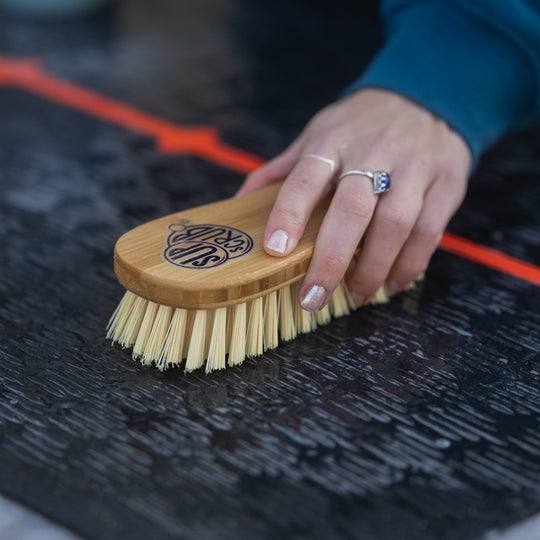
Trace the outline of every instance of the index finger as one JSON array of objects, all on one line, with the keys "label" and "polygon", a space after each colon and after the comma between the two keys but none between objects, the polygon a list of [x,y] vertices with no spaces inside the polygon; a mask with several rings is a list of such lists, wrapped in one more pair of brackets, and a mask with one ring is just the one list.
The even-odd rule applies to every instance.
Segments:
[{"label": "index finger", "polygon": [[296,246],[303,233],[310,216],[316,206],[327,192],[334,174],[334,167],[330,167],[330,162],[336,163],[333,159],[316,152],[306,152],[294,167],[283,184],[269,216],[265,230],[264,243],[265,250],[270,254],[276,256],[283,256],[289,254]]}]

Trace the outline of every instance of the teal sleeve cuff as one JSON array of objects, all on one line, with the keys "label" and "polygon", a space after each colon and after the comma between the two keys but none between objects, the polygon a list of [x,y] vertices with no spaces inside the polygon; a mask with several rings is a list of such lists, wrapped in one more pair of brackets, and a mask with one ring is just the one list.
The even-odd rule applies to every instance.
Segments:
[{"label": "teal sleeve cuff", "polygon": [[363,75],[345,90],[345,94],[367,87],[375,87],[395,91],[418,103],[446,121],[448,125],[460,134],[469,145],[475,163],[484,149],[509,130],[527,123],[536,104],[536,73],[529,59],[509,38],[499,32],[488,23],[447,2],[418,2],[396,11],[387,22],[388,40],[367,68]]}]

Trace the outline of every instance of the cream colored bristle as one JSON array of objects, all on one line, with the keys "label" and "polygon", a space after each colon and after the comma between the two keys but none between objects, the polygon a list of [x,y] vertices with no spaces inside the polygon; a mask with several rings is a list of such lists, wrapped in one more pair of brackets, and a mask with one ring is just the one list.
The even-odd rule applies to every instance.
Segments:
[{"label": "cream colored bristle", "polygon": [[228,366],[233,366],[242,363],[245,358],[246,352],[246,319],[247,303],[241,303],[230,308],[229,344]]},{"label": "cream colored bristle", "polygon": [[330,303],[330,309],[332,316],[337,317],[341,317],[350,313],[349,307],[345,291],[345,286],[342,281],[336,288],[331,298]]},{"label": "cream colored bristle", "polygon": [[132,306],[131,311],[118,339],[118,343],[124,348],[132,346],[136,341],[142,323],[148,302],[148,301],[141,297],[137,296]]},{"label": "cream colored bristle", "polygon": [[186,340],[187,328],[187,309],[176,308],[169,326],[163,347],[160,356],[156,361],[156,365],[161,371],[170,365],[177,365],[181,363],[183,359],[183,354]]},{"label": "cream colored bristle", "polygon": [[208,357],[208,353],[210,346],[214,325],[214,320],[215,310],[210,308],[207,312],[207,321],[205,337],[205,347],[204,345],[205,357],[204,355],[205,361]]},{"label": "cream colored bristle", "polygon": [[370,303],[372,304],[376,304],[387,303],[389,300],[389,296],[385,286],[386,285],[382,285],[376,292],[374,296],[372,298]]},{"label": "cream colored bristle", "polygon": [[153,325],[159,306],[158,304],[148,301],[144,315],[133,349],[133,355],[135,358],[142,357],[145,351],[146,345],[150,338]]},{"label": "cream colored bristle", "polygon": [[295,307],[295,316],[296,326],[298,333],[307,333],[311,332],[316,329],[317,325],[315,319],[314,314],[303,309],[300,304],[298,300],[298,296],[299,288],[300,283],[298,282],[291,286],[291,293],[292,301]]},{"label": "cream colored bristle", "polygon": [[316,329],[317,325],[313,313],[309,312],[305,310],[297,303],[296,308],[296,324],[298,333],[309,333]]},{"label": "cream colored bristle", "polygon": [[[129,292],[125,294],[109,321],[107,337],[125,347],[133,346],[133,357],[142,359],[143,364],[154,363],[161,371],[172,365],[180,365],[185,357],[185,371],[189,372],[201,367],[206,363],[206,373],[242,363],[246,356],[259,356],[266,350],[276,348],[280,340],[287,341],[293,339],[299,333],[310,333],[320,324],[327,324],[332,317],[339,317],[349,313],[353,306],[346,286],[343,282],[338,285],[326,307],[314,314],[303,310],[297,300],[298,284],[284,287],[267,295],[247,302],[212,310],[189,310],[159,305]],[[389,297],[384,286],[377,291],[371,303],[387,302]]]},{"label": "cream colored bristle", "polygon": [[165,341],[172,317],[174,308],[169,306],[160,305],[157,312],[149,338],[142,354],[142,360],[144,364],[150,364],[159,360]]},{"label": "cream colored bristle", "polygon": [[129,291],[127,291],[118,305],[110,319],[107,328],[107,339],[110,339],[114,342],[118,341],[122,333],[126,323],[128,321],[131,310],[137,298],[138,297]]},{"label": "cream colored bristle", "polygon": [[193,325],[190,336],[190,340],[186,360],[185,371],[190,372],[201,367],[203,365],[205,357],[206,338],[207,316],[207,310],[197,310],[194,318]]},{"label": "cream colored bristle", "polygon": [[291,295],[291,289],[289,285],[279,290],[279,324],[280,338],[285,341],[293,340],[297,335],[297,331],[294,316],[294,310]]},{"label": "cream colored bristle", "polygon": [[246,346],[246,357],[259,356],[264,352],[263,345],[264,317],[263,316],[263,301],[262,297],[253,299],[250,303],[249,316],[247,329]]},{"label": "cream colored bristle", "polygon": [[227,310],[226,333],[226,353],[228,354],[230,349],[233,327],[234,309],[237,305],[227,306]]},{"label": "cream colored bristle", "polygon": [[226,368],[226,341],[227,319],[227,307],[223,307],[215,310],[213,321],[213,327],[208,352],[208,358],[206,364],[206,374],[213,370]]},{"label": "cream colored bristle", "polygon": [[317,325],[323,325],[328,324],[331,318],[330,309],[328,303],[327,305],[323,307],[320,311],[315,312],[315,314],[314,314]]},{"label": "cream colored bristle", "polygon": [[274,291],[264,297],[264,350],[276,348],[278,345],[279,340],[278,331],[278,324],[279,322],[278,311],[277,292]]}]

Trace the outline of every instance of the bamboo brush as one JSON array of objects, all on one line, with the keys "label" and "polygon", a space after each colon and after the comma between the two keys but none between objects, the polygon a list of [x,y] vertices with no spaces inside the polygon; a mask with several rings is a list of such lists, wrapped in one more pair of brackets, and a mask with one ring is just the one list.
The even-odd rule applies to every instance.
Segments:
[{"label": "bamboo brush", "polygon": [[[260,355],[266,350],[277,347],[280,339],[286,341],[348,313],[352,307],[343,282],[336,290],[327,306],[315,314],[303,310],[296,299],[298,286],[307,269],[318,229],[330,201],[325,201],[315,210],[297,247],[289,256],[281,258],[271,257],[263,249],[263,236],[267,219],[281,184],[273,184],[256,192],[163,217],[140,226],[123,235],[116,244],[114,259],[116,276],[127,291],[110,319],[106,337],[126,348],[132,347],[132,356],[161,370],[183,364],[187,373],[204,366],[206,372],[240,364],[245,358]],[[388,301],[386,293],[382,287],[375,297],[374,302]]]}]

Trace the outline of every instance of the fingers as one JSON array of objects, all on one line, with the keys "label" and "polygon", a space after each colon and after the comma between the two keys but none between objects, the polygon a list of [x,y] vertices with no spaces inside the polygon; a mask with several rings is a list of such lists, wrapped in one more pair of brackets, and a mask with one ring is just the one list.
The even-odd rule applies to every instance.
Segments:
[{"label": "fingers", "polygon": [[344,274],[373,214],[376,200],[370,180],[360,181],[358,176],[347,176],[339,183],[334,196],[319,231],[313,255],[308,270],[299,290],[300,303],[305,310],[312,311],[318,311],[325,305]]},{"label": "fingers", "polygon": [[419,175],[424,175],[424,180],[419,182],[406,182],[415,176],[411,174],[396,179],[396,184],[400,179],[403,187],[393,193],[394,197],[390,197],[390,193],[379,201],[372,221],[367,230],[361,252],[356,267],[348,277],[347,284],[354,302],[358,306],[368,303],[379,287],[384,283],[390,296],[405,289],[419,277],[426,269],[430,259],[440,242],[443,233],[450,219],[462,201],[465,193],[466,177],[448,173],[446,178],[441,177],[433,178],[435,171],[421,171]]},{"label": "fingers", "polygon": [[369,301],[379,288],[386,280],[388,274],[396,258],[409,237],[422,209],[424,192],[430,180],[430,173],[418,167],[410,166],[405,169],[398,170],[392,174],[393,188],[387,193],[379,195],[373,217],[367,229],[356,266],[347,279],[348,288],[355,305],[359,306]]},{"label": "fingers", "polygon": [[264,239],[265,250],[270,254],[276,256],[283,256],[289,254],[296,246],[303,233],[312,211],[331,186],[337,161],[328,155],[316,151],[303,153],[291,171],[282,187],[267,221]]},{"label": "fingers", "polygon": [[452,216],[463,200],[466,189],[466,176],[454,176],[447,179],[441,179],[433,184],[426,194],[422,210],[408,238],[391,268],[386,279],[388,291],[391,295],[406,289],[427,267],[430,259],[440,242],[445,229]]},{"label": "fingers", "polygon": [[470,171],[471,155],[465,141],[442,121],[414,103],[391,92],[364,89],[324,109],[311,121],[298,139],[282,154],[248,176],[238,194],[245,193],[279,180],[284,182],[267,222],[264,240],[266,252],[275,256],[288,255],[296,246],[315,207],[324,195],[335,186],[335,179],[350,169],[387,170],[392,177],[392,189],[380,195],[374,195],[372,180],[361,175],[344,176],[339,182],[319,231],[310,265],[299,290],[300,302],[306,310],[316,311],[324,307],[338,283],[342,279],[359,244],[361,248],[355,267],[348,275],[347,285],[357,306],[366,303],[384,282],[392,294],[404,289],[425,269],[449,220],[462,201]]},{"label": "fingers", "polygon": [[[299,299],[303,308],[309,311],[318,311],[326,304],[350,265],[351,260],[361,241],[362,245],[356,266],[348,276],[347,285],[355,306],[366,304],[385,282],[391,295],[406,288],[425,270],[432,255],[439,243],[445,227],[463,199],[466,185],[466,175],[445,172],[421,163],[393,169],[389,168],[392,178],[392,189],[380,195],[374,195],[372,180],[362,175],[348,175],[340,180],[318,234],[311,263],[299,291]],[[307,160],[304,153],[302,159],[295,165],[281,191],[268,221],[265,239],[267,252],[274,255],[286,255],[296,246],[312,211],[335,177],[329,168],[325,169],[325,160]]]}]

